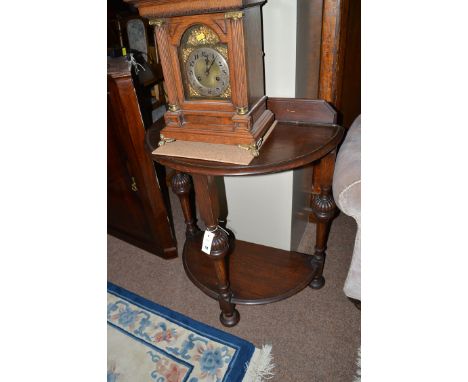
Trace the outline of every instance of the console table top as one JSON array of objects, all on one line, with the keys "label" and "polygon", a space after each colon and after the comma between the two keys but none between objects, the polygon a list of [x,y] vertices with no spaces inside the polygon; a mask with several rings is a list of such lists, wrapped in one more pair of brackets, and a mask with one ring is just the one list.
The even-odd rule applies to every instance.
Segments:
[{"label": "console table top", "polygon": [[[288,122],[280,121],[260,150],[260,155],[248,165],[241,165],[178,157],[174,157],[152,154],[153,160],[178,171],[197,174],[212,175],[245,175],[268,174],[297,168],[320,159],[329,152],[336,148],[344,134],[344,127],[334,124]],[[156,148],[159,140],[159,132],[147,133],[147,143],[150,148]]]}]

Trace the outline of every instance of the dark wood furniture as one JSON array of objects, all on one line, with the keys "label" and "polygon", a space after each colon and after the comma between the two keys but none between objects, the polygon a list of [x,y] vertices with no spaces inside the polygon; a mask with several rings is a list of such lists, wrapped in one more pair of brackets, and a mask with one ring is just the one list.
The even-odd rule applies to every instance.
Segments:
[{"label": "dark wood furniture", "polygon": [[[325,101],[275,98],[269,98],[267,104],[268,108],[275,116],[278,123],[261,150],[260,155],[247,166],[152,154],[154,160],[177,171],[172,182],[173,191],[179,196],[186,222],[186,240],[183,253],[183,262],[187,274],[194,284],[209,296],[218,300],[221,309],[220,322],[226,326],[235,326],[239,320],[239,313],[235,308],[235,304],[263,304],[278,301],[293,295],[308,285],[317,290],[324,285],[323,270],[326,248],[331,221],[335,215],[336,208],[331,191],[336,149],[344,134],[344,128],[335,124],[336,113]],[[286,251],[237,240],[222,227],[219,222],[220,210],[215,176],[269,174],[305,166],[314,162],[318,171],[313,187],[320,190],[313,200],[309,213],[314,215],[317,226],[315,249],[313,256],[291,251]],[[192,178],[199,212],[208,230],[215,233],[210,254],[203,253],[201,249],[204,232],[198,229],[194,212],[190,209],[189,195],[191,187],[190,175]],[[155,148],[158,140],[157,133],[153,135],[149,131],[147,138],[150,148]]]},{"label": "dark wood furniture", "polygon": [[317,99],[323,99],[329,102],[339,113],[339,123],[348,128],[361,111],[360,61],[361,0],[297,0],[297,37],[296,60],[296,97]]},{"label": "dark wood furniture", "polygon": [[145,130],[128,63],[125,58],[121,58],[108,60],[107,82],[108,90],[108,123],[107,127],[108,141],[107,167],[108,227],[108,233],[164,258],[172,258],[177,256],[176,242],[169,219],[164,200],[153,163],[146,153],[144,144]]}]

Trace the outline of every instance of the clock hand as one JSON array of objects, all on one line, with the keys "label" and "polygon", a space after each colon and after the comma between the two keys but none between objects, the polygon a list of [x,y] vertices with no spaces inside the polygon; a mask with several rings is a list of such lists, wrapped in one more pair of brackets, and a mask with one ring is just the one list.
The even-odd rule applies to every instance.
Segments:
[{"label": "clock hand", "polygon": [[216,58],[214,58],[211,63],[206,72],[207,76],[208,75],[211,69],[211,67],[212,67],[214,62]]}]

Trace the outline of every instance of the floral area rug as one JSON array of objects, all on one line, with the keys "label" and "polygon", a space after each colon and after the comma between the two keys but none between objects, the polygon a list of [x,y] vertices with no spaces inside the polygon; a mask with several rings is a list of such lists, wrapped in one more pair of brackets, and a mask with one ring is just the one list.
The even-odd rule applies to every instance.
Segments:
[{"label": "floral area rug", "polygon": [[249,342],[237,337],[196,321],[141,297],[113,284],[108,283],[107,322],[108,326],[107,339],[108,368],[107,373],[107,382],[239,382],[259,382],[272,376],[271,346],[266,345],[261,349],[257,349]]}]

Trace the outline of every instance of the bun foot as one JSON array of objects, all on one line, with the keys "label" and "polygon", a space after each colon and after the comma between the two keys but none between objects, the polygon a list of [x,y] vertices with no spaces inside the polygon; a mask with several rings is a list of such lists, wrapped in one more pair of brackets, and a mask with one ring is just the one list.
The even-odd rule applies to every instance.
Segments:
[{"label": "bun foot", "polygon": [[240,319],[240,315],[239,313],[235,308],[234,311],[232,315],[228,316],[221,312],[220,317],[220,321],[222,324],[223,325],[227,327],[232,327],[236,325],[239,321]]},{"label": "bun foot", "polygon": [[312,288],[315,289],[320,289],[324,286],[325,282],[325,280],[323,276],[319,276],[318,278],[314,278],[310,284],[308,285]]}]

